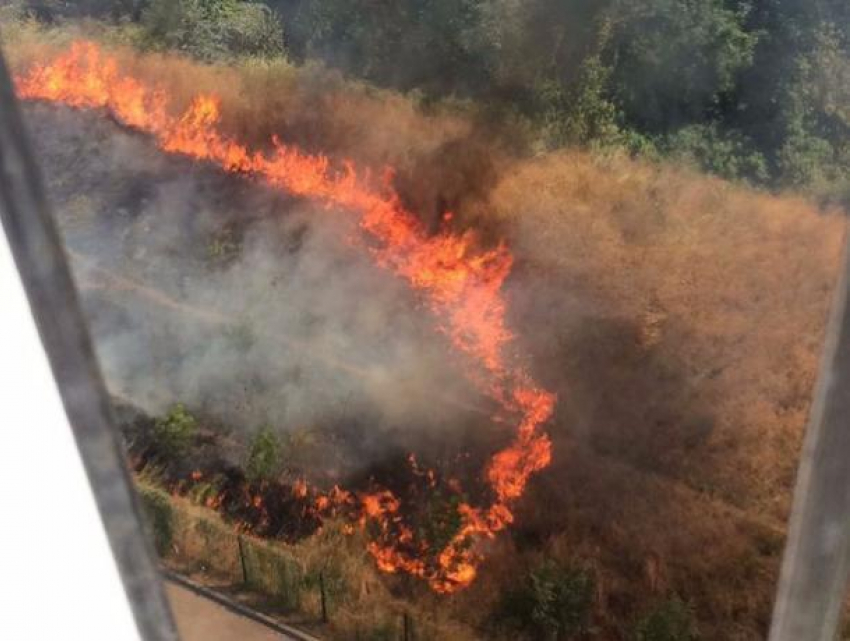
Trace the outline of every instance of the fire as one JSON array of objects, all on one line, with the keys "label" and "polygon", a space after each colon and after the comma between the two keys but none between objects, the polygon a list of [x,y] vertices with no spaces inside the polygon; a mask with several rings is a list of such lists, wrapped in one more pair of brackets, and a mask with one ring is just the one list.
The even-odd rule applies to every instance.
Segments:
[{"label": "fire", "polygon": [[308,494],[308,487],[306,481],[300,478],[293,483],[292,488],[292,492],[294,497],[301,498],[306,498]]},{"label": "fire", "polygon": [[[425,579],[436,591],[451,592],[474,581],[479,558],[472,541],[493,536],[513,522],[512,505],[522,495],[531,475],[547,466],[551,459],[551,440],[540,428],[553,415],[555,396],[536,385],[525,369],[515,363],[509,348],[513,337],[506,324],[506,303],[501,289],[512,267],[512,256],[504,244],[484,249],[473,231],[456,234],[447,227],[430,235],[417,218],[404,208],[387,179],[377,185],[368,172],[360,172],[348,161],[336,166],[324,155],[308,155],[273,138],[269,151],[252,151],[219,131],[219,101],[213,96],[198,96],[182,115],[171,114],[167,93],[119,70],[119,63],[90,42],[77,42],[63,55],[15,79],[20,98],[55,102],[83,109],[105,109],[123,124],[149,134],[163,150],[216,164],[225,171],[243,173],[298,196],[307,197],[356,216],[376,263],[400,276],[427,301],[441,331],[475,366],[469,374],[474,383],[500,405],[500,420],[513,420],[518,428],[511,444],[493,456],[484,474],[494,496],[493,504],[483,509],[464,504],[458,508],[464,525],[443,550],[436,551],[437,567],[422,562],[423,547],[415,545],[413,533],[401,523],[399,500],[388,491],[356,497],[362,507],[360,521],[378,523],[378,540],[368,545],[381,571],[407,572]],[[320,512],[355,501],[349,492],[338,488],[316,500],[315,506]],[[299,498],[308,495],[302,480],[293,490]]]}]

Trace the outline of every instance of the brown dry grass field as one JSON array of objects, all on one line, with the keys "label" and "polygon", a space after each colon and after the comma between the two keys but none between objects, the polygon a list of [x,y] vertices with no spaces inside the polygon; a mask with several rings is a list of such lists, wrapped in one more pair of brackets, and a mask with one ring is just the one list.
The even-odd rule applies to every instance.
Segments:
[{"label": "brown dry grass field", "polygon": [[[142,54],[118,45],[115,53],[132,72],[167,87],[179,109],[197,92],[213,92],[221,96],[225,128],[246,141],[258,142],[277,132],[284,140],[373,167],[395,166],[402,196],[426,216],[439,198],[458,208],[459,224],[484,226],[488,234],[506,237],[518,261],[508,287],[512,322],[542,382],[559,392],[559,407],[551,430],[555,444],[554,464],[536,479],[520,508],[515,534],[496,540],[478,583],[440,605],[440,616],[480,625],[499,590],[534,559],[549,555],[587,566],[597,579],[594,639],[626,639],[633,619],[666,595],[677,593],[693,604],[703,639],[753,640],[765,637],[796,466],[846,228],[843,212],[823,210],[793,194],[769,194],[701,175],[690,169],[577,150],[534,155],[504,127],[488,143],[473,109],[457,105],[421,106],[415,99],[351,82],[328,70],[254,61],[229,67],[204,65],[180,57]],[[80,34],[71,30],[47,34],[26,26],[7,36],[6,49],[14,68],[23,69]],[[369,568],[362,566],[361,612],[386,592]],[[114,36],[83,25],[78,30],[108,41]],[[466,638],[457,628],[450,638]]]}]

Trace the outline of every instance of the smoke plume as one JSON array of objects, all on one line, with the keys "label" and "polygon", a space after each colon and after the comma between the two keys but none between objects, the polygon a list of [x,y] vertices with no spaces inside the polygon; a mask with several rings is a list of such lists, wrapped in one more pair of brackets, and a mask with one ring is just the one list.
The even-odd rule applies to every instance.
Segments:
[{"label": "smoke plume", "polygon": [[111,390],[156,415],[177,401],[206,411],[235,427],[248,430],[266,424],[280,430],[369,417],[375,442],[398,430],[441,431],[486,407],[463,376],[458,356],[453,354],[408,289],[352,245],[355,222],[308,201],[283,196],[244,179],[161,153],[141,136],[91,114],[42,105],[28,107],[28,118],[88,312],[102,365]]}]

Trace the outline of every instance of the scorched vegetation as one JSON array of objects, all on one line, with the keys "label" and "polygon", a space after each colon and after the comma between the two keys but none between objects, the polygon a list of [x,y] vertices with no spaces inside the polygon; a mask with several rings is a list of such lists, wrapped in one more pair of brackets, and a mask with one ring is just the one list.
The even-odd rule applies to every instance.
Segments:
[{"label": "scorched vegetation", "polygon": [[[244,586],[272,600],[258,604],[336,638],[499,639],[760,639],[766,632],[796,462],[845,228],[840,208],[848,194],[847,14],[841,2],[722,3],[656,0],[393,3],[116,0],[112,2],[3,2],[3,36],[110,386],[160,553],[169,565]],[[330,621],[321,625],[321,593]]]}]

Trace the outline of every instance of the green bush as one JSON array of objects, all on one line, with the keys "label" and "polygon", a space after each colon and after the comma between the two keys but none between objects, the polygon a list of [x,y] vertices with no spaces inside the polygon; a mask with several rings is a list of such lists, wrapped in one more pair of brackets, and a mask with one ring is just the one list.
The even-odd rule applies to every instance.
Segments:
[{"label": "green bush", "polygon": [[[376,2],[368,0],[159,0],[0,0],[0,17],[8,41],[35,16],[43,23],[59,24],[83,16],[114,19],[110,40],[158,48],[181,50],[202,60],[278,57],[288,52],[300,62],[314,59],[379,84],[420,94],[429,102],[477,99],[484,113],[514,117],[534,130],[527,143],[550,148],[567,145],[621,149],[655,158],[658,151],[685,158],[718,175],[777,188],[793,187],[830,200],[850,201],[850,30],[850,3],[838,1],[807,3],[796,0],[774,0],[769,7],[743,0],[466,0]],[[224,264],[236,252],[227,238],[212,242],[209,257]],[[286,17],[286,42],[278,13]]]},{"label": "green bush", "polygon": [[755,150],[751,142],[739,133],[730,131],[722,132],[715,124],[694,124],[682,128],[665,139],[664,149],[673,157],[679,157],[692,162],[705,170],[727,179],[744,179],[756,182],[762,182],[768,179],[769,174],[766,160],[762,154]]},{"label": "green bush", "polygon": [[269,427],[264,427],[256,433],[250,444],[245,468],[247,478],[252,481],[270,480],[276,477],[281,471],[281,446],[278,438]]},{"label": "green bush", "polygon": [[634,637],[636,641],[693,641],[698,638],[695,629],[691,608],[679,598],[672,598],[659,606],[638,622]]},{"label": "green bush", "polygon": [[276,15],[264,3],[235,0],[152,0],[141,16],[145,38],[149,45],[181,50],[203,60],[212,60],[240,56],[255,56],[268,57],[281,55],[285,52],[282,25]]},{"label": "green bush", "polygon": [[157,553],[162,557],[169,553],[173,538],[173,509],[168,495],[158,490],[142,486],[138,486],[139,493],[142,505]]},{"label": "green bush", "polygon": [[497,607],[494,619],[510,627],[533,635],[537,639],[569,639],[587,631],[593,602],[595,585],[592,577],[583,570],[563,565],[550,561],[546,561],[530,571],[517,587],[504,594]]},{"label": "green bush", "polygon": [[619,143],[621,138],[618,123],[620,112],[607,96],[607,88],[611,70],[603,64],[598,56],[590,56],[581,64],[576,80],[569,86],[565,86],[554,80],[541,81],[537,86],[536,96],[537,106],[546,135],[555,146],[570,144],[605,146]]},{"label": "green bush", "polygon": [[419,0],[396,0],[392,2],[374,2],[359,0],[309,0],[305,2],[279,3],[283,12],[287,4],[293,8],[287,18],[288,35],[294,55],[300,58],[317,58],[346,71],[379,83],[392,85],[406,91],[416,89],[432,95],[445,95],[464,91],[481,79],[481,65],[472,45],[470,34],[479,20],[480,0],[433,0],[425,4]]},{"label": "green bush", "polygon": [[446,495],[437,489],[428,497],[424,511],[420,518],[417,530],[418,539],[426,544],[430,550],[439,551],[443,550],[455,537],[460,532],[463,522],[459,509],[460,504],[464,501],[463,497],[456,495]]},{"label": "green bush", "polygon": [[168,414],[155,422],[153,430],[154,446],[158,455],[169,462],[177,461],[186,454],[193,442],[197,431],[197,422],[194,416],[186,410],[182,404],[177,404],[171,408]]}]

